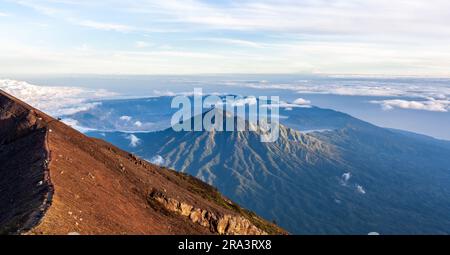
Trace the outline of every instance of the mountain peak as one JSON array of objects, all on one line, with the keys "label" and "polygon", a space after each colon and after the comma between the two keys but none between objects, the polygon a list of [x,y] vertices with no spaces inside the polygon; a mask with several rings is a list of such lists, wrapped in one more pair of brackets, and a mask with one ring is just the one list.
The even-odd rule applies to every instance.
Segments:
[{"label": "mountain peak", "polygon": [[213,107],[206,110],[202,113],[194,116],[186,120],[181,120],[170,128],[176,131],[206,131],[214,133],[216,132],[252,132],[261,136],[267,136],[272,132],[273,124],[277,126],[277,130],[279,129],[284,131],[284,133],[289,133],[288,128],[282,125],[278,121],[271,123],[265,118],[257,115],[253,116],[249,116],[249,114],[242,115],[231,112],[219,107]]}]

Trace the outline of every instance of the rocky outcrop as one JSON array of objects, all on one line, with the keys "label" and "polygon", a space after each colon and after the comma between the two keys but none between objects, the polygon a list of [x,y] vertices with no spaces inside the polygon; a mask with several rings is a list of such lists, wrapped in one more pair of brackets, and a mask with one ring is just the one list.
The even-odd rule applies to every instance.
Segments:
[{"label": "rocky outcrop", "polygon": [[212,233],[216,233],[222,235],[266,235],[267,233],[254,225],[246,217],[228,214],[222,215],[218,213],[210,210],[195,207],[187,203],[170,197],[163,191],[153,189],[149,196],[149,203],[157,203],[162,206],[167,210],[178,214],[188,218],[193,222],[209,229]]}]

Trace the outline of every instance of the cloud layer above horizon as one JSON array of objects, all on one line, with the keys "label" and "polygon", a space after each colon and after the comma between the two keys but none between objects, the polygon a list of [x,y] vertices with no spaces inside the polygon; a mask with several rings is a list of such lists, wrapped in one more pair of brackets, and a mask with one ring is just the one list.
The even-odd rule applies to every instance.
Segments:
[{"label": "cloud layer above horizon", "polygon": [[88,110],[100,104],[94,100],[98,100],[111,98],[117,95],[116,93],[103,90],[88,89],[76,87],[62,87],[40,86],[21,81],[11,80],[7,79],[1,80],[0,78],[0,89],[27,103],[36,108],[56,117],[73,114],[77,112]]},{"label": "cloud layer above horizon", "polygon": [[38,1],[24,0],[0,0],[0,32],[5,36],[0,43],[0,62],[2,75],[68,73],[123,74],[262,73],[322,73],[450,76],[450,15],[450,2],[443,0],[341,0],[253,1],[145,0],[124,1],[112,0],[99,1],[45,0]]}]

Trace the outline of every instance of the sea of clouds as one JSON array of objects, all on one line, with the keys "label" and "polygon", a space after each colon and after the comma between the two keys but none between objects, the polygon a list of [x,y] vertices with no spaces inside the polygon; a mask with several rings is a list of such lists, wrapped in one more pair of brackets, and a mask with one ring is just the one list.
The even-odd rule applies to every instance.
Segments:
[{"label": "sea of clouds", "polygon": [[[431,79],[412,79],[411,82],[395,79],[369,80],[343,80],[330,78],[325,81],[309,80],[299,80],[282,83],[265,81],[219,80],[215,84],[242,88],[288,90],[301,94],[324,94],[348,96],[362,96],[375,97],[368,103],[377,104],[384,110],[404,109],[440,112],[450,112],[450,79],[442,79],[438,81]],[[102,89],[91,89],[78,87],[34,85],[27,82],[9,79],[0,79],[0,89],[9,93],[33,106],[54,116],[69,115],[81,111],[88,110],[100,104],[102,99],[121,97],[116,93]],[[280,107],[309,107],[310,101],[300,98],[296,101],[291,103],[280,102]],[[153,96],[159,96],[192,95],[192,92],[179,93],[168,91],[156,91]],[[200,81],[197,85],[202,85]],[[252,102],[242,102],[248,104]],[[387,97],[382,99],[379,97]]]},{"label": "sea of clouds", "polygon": [[373,104],[379,104],[383,110],[391,110],[395,108],[442,112],[446,112],[450,111],[450,79],[442,79],[439,83],[432,80],[422,79],[417,79],[413,80],[409,83],[405,81],[399,82],[395,79],[384,79],[383,81],[371,80],[361,80],[347,81],[329,79],[327,82],[312,80],[302,80],[285,83],[272,83],[264,80],[256,82],[228,81],[222,85],[246,87],[257,89],[271,89],[290,90],[300,94],[325,94],[347,96],[391,97],[393,99],[377,100],[368,101]]},{"label": "sea of clouds", "polygon": [[40,86],[28,83],[24,81],[20,81],[8,79],[0,79],[0,89],[35,107],[53,116],[59,116],[72,114],[81,111],[89,110],[101,103],[95,101],[98,100],[109,98],[117,96],[117,94],[106,90],[98,89],[90,89],[75,87],[68,87]]}]

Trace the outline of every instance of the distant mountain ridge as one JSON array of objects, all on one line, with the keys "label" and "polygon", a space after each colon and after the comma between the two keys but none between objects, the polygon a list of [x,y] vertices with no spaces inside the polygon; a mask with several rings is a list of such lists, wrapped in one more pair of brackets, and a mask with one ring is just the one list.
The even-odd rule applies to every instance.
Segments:
[{"label": "distant mountain ridge", "polygon": [[[281,125],[280,130],[280,139],[273,143],[261,143],[256,132],[174,132],[171,128],[156,132],[132,134],[141,142],[135,146],[131,146],[126,134],[118,132],[88,132],[92,136],[100,137],[150,160],[158,157],[158,163],[193,175],[215,186],[222,192],[239,203],[276,222],[293,233],[316,234],[366,234],[370,232],[378,232],[384,234],[448,234],[450,227],[450,220],[447,216],[450,210],[450,146],[433,139],[426,140],[378,127],[339,112],[313,107],[305,108],[282,109],[279,114],[289,117],[280,121],[293,129]],[[309,130],[306,134],[296,130]]]}]

